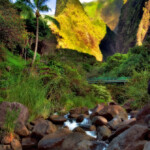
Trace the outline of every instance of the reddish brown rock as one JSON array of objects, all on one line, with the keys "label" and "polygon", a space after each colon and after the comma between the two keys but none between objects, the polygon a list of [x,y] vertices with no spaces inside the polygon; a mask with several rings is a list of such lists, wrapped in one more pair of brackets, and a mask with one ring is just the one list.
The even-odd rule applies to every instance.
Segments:
[{"label": "reddish brown rock", "polygon": [[97,134],[98,140],[101,140],[99,141],[103,140],[107,140],[111,135],[111,130],[106,126],[100,126],[102,127],[98,127],[97,130]]},{"label": "reddish brown rock", "polygon": [[[90,149],[92,143],[90,142],[94,140],[95,139],[85,134],[75,132],[71,134],[66,137],[63,142],[61,147],[62,149],[63,150],[86,150]],[[85,141],[87,142],[84,142]]]},{"label": "reddish brown rock", "polygon": [[110,106],[105,106],[99,113],[100,116],[104,116],[106,119],[110,121],[111,119],[117,116],[123,120],[127,120],[128,119],[128,115],[124,108],[120,107],[122,106],[116,105],[108,105]]},{"label": "reddish brown rock", "polygon": [[97,111],[97,113],[104,108],[105,105],[103,104],[98,104],[93,110],[92,108],[92,113],[96,113]]},{"label": "reddish brown rock", "polygon": [[11,146],[9,145],[0,145],[0,150],[12,150]]},{"label": "reddish brown rock", "polygon": [[33,138],[29,137],[25,137],[27,138],[23,138],[22,141],[22,146],[24,150],[28,150],[34,148],[36,148],[37,144],[37,140]]},{"label": "reddish brown rock", "polygon": [[25,125],[21,125],[20,123],[20,125],[18,124],[15,129],[15,133],[21,136],[25,137],[30,135],[30,133],[26,126]]},{"label": "reddish brown rock", "polygon": [[[60,148],[63,141],[66,137],[67,136],[72,133],[72,132],[67,129],[63,128],[65,129],[61,129],[54,133],[47,135],[39,141],[38,146],[38,150],[54,150],[52,149],[58,150],[56,149],[60,150],[58,149],[62,150]],[[67,147],[69,147],[71,143],[69,143],[69,146]]]},{"label": "reddish brown rock", "polygon": [[21,141],[19,141],[15,139],[13,139],[11,143],[11,146],[13,150],[22,150],[22,146],[20,142]]},{"label": "reddish brown rock", "polygon": [[29,116],[29,112],[27,108],[28,107],[26,107],[23,105],[19,103],[15,102],[12,103],[8,102],[3,102],[1,103],[0,104],[0,117],[1,115],[0,120],[0,127],[3,127],[4,123],[6,118],[5,118],[9,110],[10,114],[11,112],[12,111],[17,111],[15,112],[19,114],[18,115],[16,119],[17,123],[24,125],[25,125],[27,121]]},{"label": "reddish brown rock", "polygon": [[76,114],[81,115],[79,114],[84,114],[88,115],[89,114],[88,109],[87,107],[79,107],[75,108],[69,111],[70,114],[73,115],[71,114]]},{"label": "reddish brown rock", "polygon": [[136,118],[138,123],[144,123],[145,118],[149,113],[150,115],[150,105],[147,105],[137,113]]},{"label": "reddish brown rock", "polygon": [[92,120],[92,124],[96,125],[94,126],[99,126],[106,125],[108,123],[107,119],[101,116],[95,116]]},{"label": "reddish brown rock", "polygon": [[41,120],[41,121],[37,123],[34,127],[33,131],[32,132],[32,137],[35,137],[39,139],[43,138],[44,136],[50,134],[50,133],[54,133],[57,129],[55,125],[51,122],[47,120]]},{"label": "reddish brown rock", "polygon": [[76,122],[82,122],[84,119],[84,115],[81,115],[77,117]]},{"label": "reddish brown rock", "polygon": [[[149,129],[146,126],[138,125],[137,124],[128,129],[123,132],[118,136],[111,141],[107,149],[108,150],[131,150],[132,147],[136,148],[137,147],[140,145],[141,148],[141,146],[140,142],[143,141],[145,141],[146,135],[148,131],[149,133]],[[143,142],[142,145],[144,148]]]},{"label": "reddish brown rock", "polygon": [[77,132],[85,134],[87,133],[80,127],[76,127],[73,131],[73,132]]},{"label": "reddish brown rock", "polygon": [[55,115],[51,115],[49,118],[49,120],[53,122],[55,124],[62,124],[66,121],[68,120],[63,116]]},{"label": "reddish brown rock", "polygon": [[119,118],[118,116],[116,117],[109,122],[108,121],[108,125],[112,130],[116,130],[118,127],[122,122],[121,118]]},{"label": "reddish brown rock", "polygon": [[2,139],[1,143],[7,145],[11,143],[14,138],[13,134],[6,134],[8,135],[4,135]]}]

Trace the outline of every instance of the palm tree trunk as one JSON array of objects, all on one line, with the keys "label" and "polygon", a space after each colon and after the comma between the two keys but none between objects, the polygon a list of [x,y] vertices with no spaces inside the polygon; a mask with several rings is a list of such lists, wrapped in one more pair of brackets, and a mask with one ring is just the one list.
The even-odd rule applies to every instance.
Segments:
[{"label": "palm tree trunk", "polygon": [[36,23],[37,21],[36,30],[36,40],[35,45],[34,56],[32,62],[32,66],[34,63],[36,58],[38,46],[38,41],[39,27],[39,18],[40,17],[36,16]]}]

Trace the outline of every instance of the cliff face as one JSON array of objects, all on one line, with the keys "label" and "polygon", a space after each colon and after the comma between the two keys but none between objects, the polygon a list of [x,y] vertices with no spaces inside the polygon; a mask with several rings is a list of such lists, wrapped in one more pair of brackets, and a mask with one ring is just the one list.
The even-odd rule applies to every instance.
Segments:
[{"label": "cliff face", "polygon": [[122,9],[120,18],[118,26],[117,36],[116,39],[116,51],[119,52],[126,53],[129,49],[129,48],[134,46],[137,45],[141,45],[146,38],[149,34],[150,20],[150,0],[128,0],[125,4]]},{"label": "cliff face", "polygon": [[103,39],[106,33],[106,27],[105,23],[101,20],[99,20],[92,22],[87,15],[84,10],[83,7],[79,1],[80,0],[57,0],[56,14],[56,18],[57,20],[60,24],[60,28],[59,28],[54,25],[51,27],[53,31],[57,36],[58,45],[57,48],[59,48],[70,49],[89,54],[95,56],[97,60],[102,61],[102,55],[99,46],[100,41]]},{"label": "cliff face", "polygon": [[97,0],[92,2],[86,3],[83,4],[83,5],[86,12],[92,19],[96,17],[102,18],[109,28],[114,31],[117,27],[119,19],[121,9],[123,5],[123,0]]}]

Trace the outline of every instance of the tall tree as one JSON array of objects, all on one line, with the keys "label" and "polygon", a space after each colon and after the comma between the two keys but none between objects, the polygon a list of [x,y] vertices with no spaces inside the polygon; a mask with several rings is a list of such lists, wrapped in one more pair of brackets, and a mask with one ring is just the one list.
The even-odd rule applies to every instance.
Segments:
[{"label": "tall tree", "polygon": [[16,5],[17,6],[19,6],[22,12],[23,11],[25,15],[25,11],[28,16],[32,14],[33,13],[35,13],[36,19],[36,36],[35,47],[33,59],[32,62],[32,66],[34,63],[36,58],[38,46],[39,29],[39,22],[40,12],[48,11],[51,9],[45,4],[49,1],[51,0],[17,0]]}]

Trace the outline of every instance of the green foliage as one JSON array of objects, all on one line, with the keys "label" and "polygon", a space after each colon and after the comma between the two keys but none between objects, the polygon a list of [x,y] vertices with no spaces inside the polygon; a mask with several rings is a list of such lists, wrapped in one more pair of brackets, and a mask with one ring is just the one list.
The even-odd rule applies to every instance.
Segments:
[{"label": "green foliage", "polygon": [[8,109],[6,114],[4,126],[5,131],[9,133],[13,133],[15,129],[16,125],[16,123],[19,113],[19,111],[15,110],[10,110]]},{"label": "green foliage", "polygon": [[25,30],[23,21],[22,20],[18,15],[17,12],[12,6],[8,1],[5,5],[0,4],[0,43],[4,43],[8,48],[12,49],[18,45],[18,44],[24,46],[24,41],[26,40],[27,36],[27,34]]},{"label": "green foliage", "polygon": [[132,76],[134,70],[137,70],[135,71],[140,72],[146,69],[150,70],[149,69],[150,59],[149,55],[150,53],[149,47],[149,43],[146,43],[142,46],[136,46],[133,48],[131,48],[127,54],[118,54],[120,53],[114,54],[115,55],[109,57],[105,63],[103,63],[101,67],[99,72],[105,76],[110,76],[117,77],[124,76],[129,77],[127,76]]},{"label": "green foliage", "polygon": [[[44,19],[40,18],[39,19],[39,37],[42,38],[50,38],[50,37],[52,34],[52,32],[47,24],[46,20],[45,22]],[[36,34],[36,18],[28,18],[26,19],[25,20],[26,24],[26,28],[28,32],[34,33],[35,36]]]},{"label": "green foliage", "polygon": [[39,78],[35,76],[23,76],[21,75],[18,79],[15,84],[9,87],[10,88],[7,92],[7,98],[4,100],[12,102],[15,100],[15,101],[23,104],[28,107],[31,114],[30,119],[32,119],[35,117],[42,115],[43,117],[47,117],[49,115],[50,111],[50,106],[51,106],[50,102],[46,100],[46,91],[47,91],[45,86],[44,86]]},{"label": "green foliage", "polygon": [[128,84],[127,83],[126,92],[126,96],[127,94],[129,98],[134,100],[132,104],[132,107],[135,108],[140,108],[144,106],[145,105],[150,102],[150,95],[148,93],[148,89],[147,91],[148,85],[148,81],[150,78],[150,72],[148,71],[143,71],[139,73],[135,71],[134,72],[132,78]]}]

